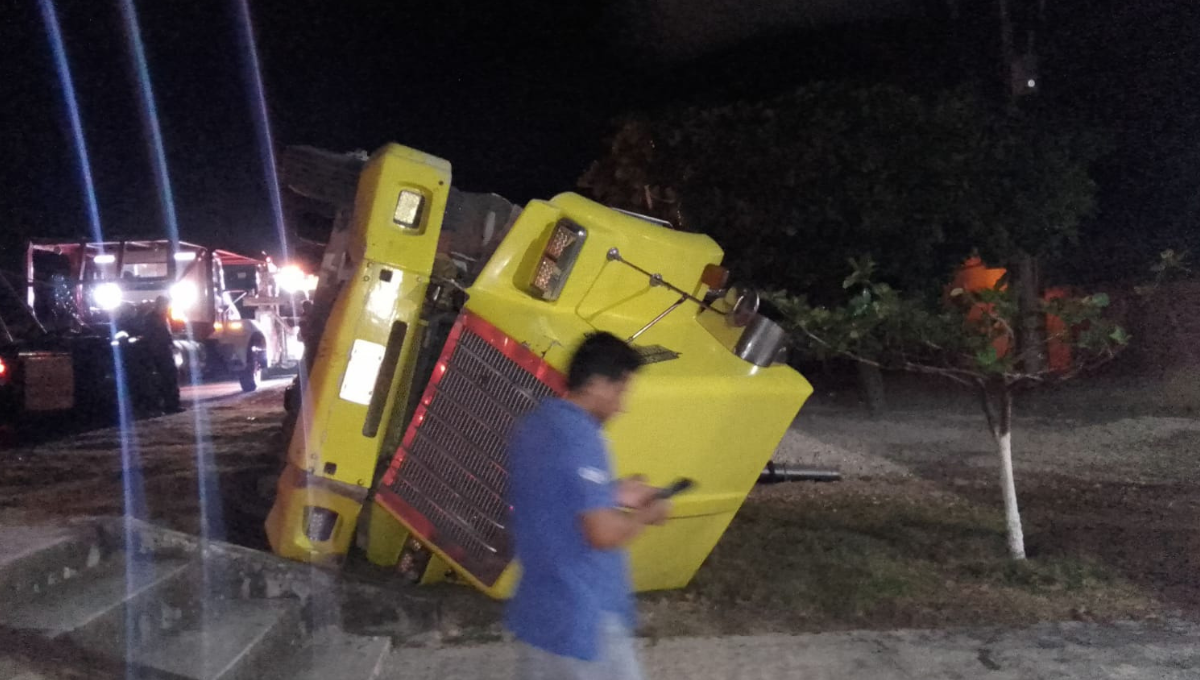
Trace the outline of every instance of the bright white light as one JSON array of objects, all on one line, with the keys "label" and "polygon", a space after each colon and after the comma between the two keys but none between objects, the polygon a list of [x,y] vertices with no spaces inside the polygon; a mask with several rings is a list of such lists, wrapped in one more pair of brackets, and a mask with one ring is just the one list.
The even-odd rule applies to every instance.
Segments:
[{"label": "bright white light", "polygon": [[196,259],[196,253],[192,252],[177,252],[174,254],[174,258],[176,261],[185,262],[192,261]]},{"label": "bright white light", "polygon": [[1036,87],[1036,80],[1034,79],[1029,79],[1027,82],[1027,86],[1032,89]]},{"label": "bright white light", "polygon": [[276,282],[281,290],[285,292],[292,293],[298,292],[304,289],[305,281],[305,274],[298,266],[292,265],[288,265],[279,268],[275,275]]},{"label": "bright white light", "polygon": [[198,297],[198,291],[193,283],[185,281],[181,281],[172,285],[169,291],[171,301],[173,305],[183,308],[190,307],[195,303]]},{"label": "bright white light", "polygon": [[112,282],[99,284],[93,291],[93,299],[96,305],[101,309],[106,311],[110,311],[120,306],[123,301],[123,292],[118,284]]},{"label": "bright white light", "polygon": [[99,254],[94,257],[93,262],[98,265],[102,265],[111,264],[115,263],[116,259],[115,255],[109,254]]}]

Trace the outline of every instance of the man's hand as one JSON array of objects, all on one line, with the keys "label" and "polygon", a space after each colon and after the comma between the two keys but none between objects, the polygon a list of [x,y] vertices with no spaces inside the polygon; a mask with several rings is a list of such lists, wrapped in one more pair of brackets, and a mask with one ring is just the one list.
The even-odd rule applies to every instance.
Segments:
[{"label": "man's hand", "polygon": [[659,526],[665,523],[670,513],[672,505],[670,500],[664,499],[652,498],[652,500],[639,508],[637,512],[641,515],[640,520],[645,524]]},{"label": "man's hand", "polygon": [[652,501],[659,490],[645,483],[645,477],[641,475],[636,475],[619,480],[615,494],[618,505],[625,508],[635,509],[643,507]]},{"label": "man's hand", "polygon": [[599,509],[583,514],[581,518],[583,532],[589,544],[598,549],[611,549],[623,546],[634,539],[647,525],[663,525],[670,514],[671,501],[655,497],[661,489],[646,484],[640,475],[618,481],[615,500],[627,510],[612,508]]},{"label": "man's hand", "polygon": [[619,481],[616,496],[619,506],[633,510],[639,522],[650,525],[660,525],[664,523],[670,512],[671,504],[669,500],[657,498],[657,494],[663,489],[646,484],[644,475],[636,475]]}]

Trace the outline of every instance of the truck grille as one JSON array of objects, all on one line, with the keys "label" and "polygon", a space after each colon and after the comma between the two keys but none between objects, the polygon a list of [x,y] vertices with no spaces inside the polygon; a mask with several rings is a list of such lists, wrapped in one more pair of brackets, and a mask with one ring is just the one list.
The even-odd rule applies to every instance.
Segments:
[{"label": "truck grille", "polygon": [[451,333],[437,367],[378,493],[379,500],[409,525],[416,533],[450,557],[457,565],[488,586],[493,585],[512,558],[507,535],[508,507],[504,499],[507,486],[507,437],[514,422],[545,398],[562,391],[563,377],[528,350],[476,316],[464,313]]}]

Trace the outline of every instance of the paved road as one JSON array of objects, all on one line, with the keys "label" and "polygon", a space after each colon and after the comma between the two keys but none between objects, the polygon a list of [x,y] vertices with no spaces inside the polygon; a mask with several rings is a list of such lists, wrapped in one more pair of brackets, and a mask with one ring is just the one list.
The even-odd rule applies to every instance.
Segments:
[{"label": "paved road", "polygon": [[[1179,680],[1200,678],[1200,624],[1180,621],[1108,624],[1078,623],[1045,624],[1018,630],[916,631],[864,632],[713,638],[679,638],[644,644],[641,655],[648,680],[735,680],[799,678],[805,680],[1098,680],[1121,679]],[[512,679],[514,653],[512,644],[497,644],[401,649],[393,653],[380,677],[386,680],[429,680],[449,678]]]}]

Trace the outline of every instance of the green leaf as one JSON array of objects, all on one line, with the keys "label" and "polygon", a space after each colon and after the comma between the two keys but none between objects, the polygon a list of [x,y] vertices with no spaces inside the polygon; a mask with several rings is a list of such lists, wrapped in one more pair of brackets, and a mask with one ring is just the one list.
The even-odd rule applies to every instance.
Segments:
[{"label": "green leaf", "polygon": [[997,364],[998,360],[998,354],[994,345],[989,345],[988,347],[976,353],[975,357],[977,362],[981,367],[988,368]]},{"label": "green leaf", "polygon": [[1110,302],[1110,299],[1107,293],[1097,293],[1089,296],[1092,305],[1099,308],[1103,308],[1109,306]]},{"label": "green leaf", "polygon": [[1109,334],[1109,338],[1120,345],[1124,345],[1128,344],[1130,337],[1124,328],[1118,326]]}]

